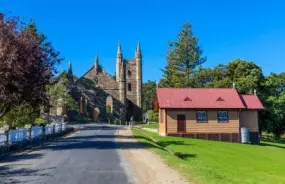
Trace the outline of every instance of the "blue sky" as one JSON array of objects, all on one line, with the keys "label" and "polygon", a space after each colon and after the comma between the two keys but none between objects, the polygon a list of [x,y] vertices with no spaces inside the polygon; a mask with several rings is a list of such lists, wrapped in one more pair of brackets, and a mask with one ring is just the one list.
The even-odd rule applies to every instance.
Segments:
[{"label": "blue sky", "polygon": [[265,76],[271,72],[281,73],[285,70],[285,1],[279,0],[195,0],[119,0],[79,0],[47,0],[43,1],[33,0],[0,0],[0,12],[13,16],[19,16],[25,20],[32,18],[36,21],[40,31],[46,34],[48,38],[65,59],[58,69],[60,70],[67,69],[68,61],[72,61],[74,73],[79,76],[85,73],[93,64],[96,53],[99,54],[100,63],[108,73],[114,74],[115,68],[115,60],[118,41],[122,44],[124,58],[132,58],[138,41],[140,41],[143,55],[143,80],[158,80],[162,76],[160,69],[164,67],[166,63],[165,59],[169,41],[176,39],[181,26],[185,21],[189,21],[193,27],[195,35],[199,38],[199,42],[204,51],[204,55],[208,58],[205,67],[212,67],[220,63],[225,63],[236,58],[253,61],[263,68]]}]

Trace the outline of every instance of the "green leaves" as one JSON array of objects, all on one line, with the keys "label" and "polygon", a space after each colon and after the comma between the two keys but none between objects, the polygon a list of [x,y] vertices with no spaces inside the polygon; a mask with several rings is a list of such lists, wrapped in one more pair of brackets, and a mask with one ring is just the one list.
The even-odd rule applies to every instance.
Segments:
[{"label": "green leaves", "polygon": [[153,81],[148,81],[142,85],[142,100],[143,100],[142,102],[143,112],[147,112],[145,111],[149,110],[153,109],[154,102],[156,98],[156,83]]},{"label": "green leaves", "polygon": [[181,31],[178,33],[178,37],[177,41],[170,42],[169,45],[170,49],[169,49],[167,58],[168,64],[163,71],[163,75],[164,79],[160,82],[163,87],[192,87],[192,82],[190,78],[197,66],[202,64],[206,61],[206,57],[202,57],[203,50],[198,46],[198,40],[193,33],[191,25],[187,21],[182,27]]},{"label": "green leaves", "polygon": [[69,108],[69,110],[75,110],[76,108],[76,103],[74,99],[72,97],[69,92],[69,80],[67,79],[66,72],[62,72],[57,78],[56,81],[57,82],[52,85],[49,86],[48,89],[49,98],[52,105],[56,106],[61,105],[63,105]]},{"label": "green leaves", "polygon": [[39,116],[40,112],[38,108],[33,107],[26,103],[24,103],[22,104],[17,106],[10,110],[3,118],[3,120],[11,127],[9,128],[24,127],[25,124],[33,124],[36,118]]},{"label": "green leaves", "polygon": [[265,104],[266,110],[262,115],[263,128],[269,132],[271,132],[274,134],[276,139],[280,139],[280,136],[285,133],[285,110],[284,112],[285,106],[285,73],[280,73],[282,74],[271,74],[265,78],[265,80],[263,84],[263,90],[264,94],[262,95],[263,101],[264,106]]}]

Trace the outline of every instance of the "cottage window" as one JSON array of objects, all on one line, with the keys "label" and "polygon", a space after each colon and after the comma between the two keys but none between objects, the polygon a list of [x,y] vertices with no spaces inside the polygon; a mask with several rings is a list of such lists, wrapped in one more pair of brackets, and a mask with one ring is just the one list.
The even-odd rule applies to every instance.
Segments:
[{"label": "cottage window", "polygon": [[218,116],[218,122],[223,123],[228,122],[229,121],[228,112],[229,111],[219,111],[217,112]]},{"label": "cottage window", "polygon": [[197,122],[200,123],[206,123],[207,121],[207,111],[197,111],[196,115],[197,117]]}]

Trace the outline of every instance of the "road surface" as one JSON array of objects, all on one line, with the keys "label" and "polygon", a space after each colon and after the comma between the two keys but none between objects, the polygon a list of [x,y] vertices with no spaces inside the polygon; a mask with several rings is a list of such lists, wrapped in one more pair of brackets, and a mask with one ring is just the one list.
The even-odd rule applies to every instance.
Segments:
[{"label": "road surface", "polygon": [[133,170],[121,150],[127,148],[128,144],[119,144],[115,141],[116,137],[116,131],[120,128],[116,126],[80,125],[81,129],[73,135],[66,137],[45,145],[41,147],[27,150],[24,152],[7,156],[0,160],[0,183],[3,184],[14,183],[59,184],[119,184],[136,183],[136,177],[132,170]]}]

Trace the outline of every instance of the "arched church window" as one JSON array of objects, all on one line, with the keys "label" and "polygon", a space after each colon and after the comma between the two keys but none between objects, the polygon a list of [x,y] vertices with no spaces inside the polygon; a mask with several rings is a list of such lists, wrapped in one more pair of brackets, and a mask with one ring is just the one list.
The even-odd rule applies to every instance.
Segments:
[{"label": "arched church window", "polygon": [[80,113],[82,113],[83,114],[87,112],[87,98],[86,100],[85,96],[81,96],[80,101]]},{"label": "arched church window", "polygon": [[132,76],[130,75],[132,74],[130,70],[128,70],[127,74],[128,72],[128,76]]},{"label": "arched church window", "polygon": [[106,112],[114,113],[113,112],[113,100],[112,96],[108,96],[106,100]]},{"label": "arched church window", "polygon": [[84,112],[85,106],[85,100],[84,96],[81,96],[80,101],[80,113],[82,113],[82,114],[86,112]]},{"label": "arched church window", "polygon": [[132,91],[131,83],[128,83],[128,91]]}]

